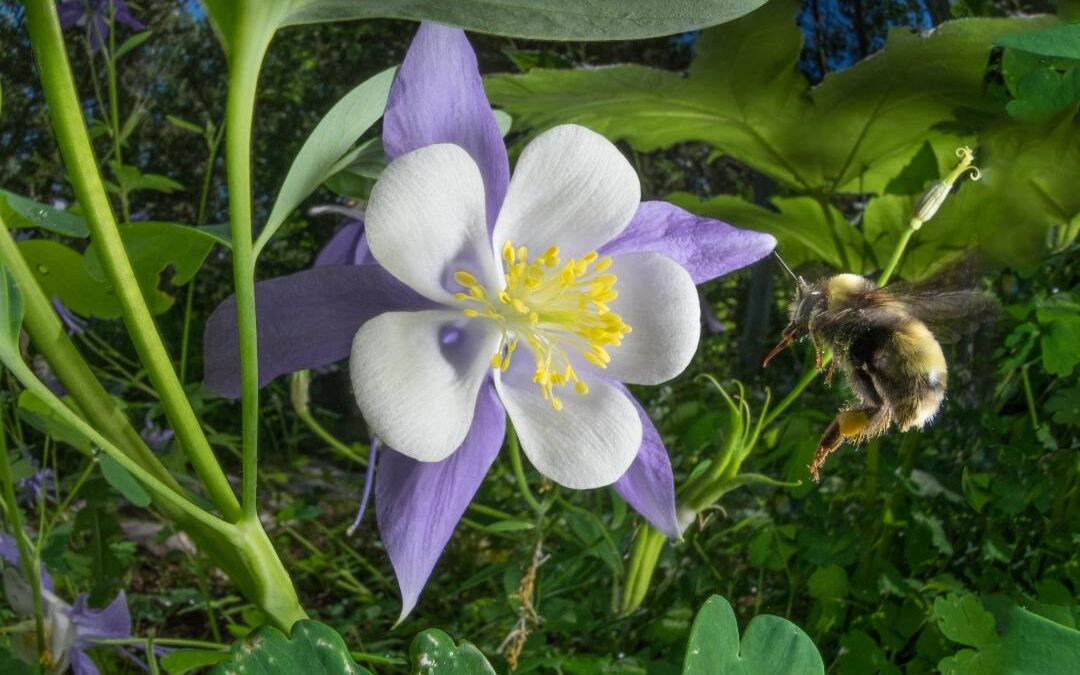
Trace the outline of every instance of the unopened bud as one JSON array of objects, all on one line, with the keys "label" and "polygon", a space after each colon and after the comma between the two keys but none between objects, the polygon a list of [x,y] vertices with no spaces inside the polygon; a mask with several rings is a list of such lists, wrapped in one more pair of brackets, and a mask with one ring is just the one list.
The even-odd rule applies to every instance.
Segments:
[{"label": "unopened bud", "polygon": [[981,173],[978,167],[973,166],[974,154],[971,148],[965,146],[957,149],[956,153],[960,160],[956,167],[943,179],[934,183],[925,191],[916,204],[914,214],[909,223],[911,229],[916,230],[920,229],[922,224],[934,217],[950,193],[953,186],[965,172],[970,172],[972,180],[980,180]]},{"label": "unopened bud", "polygon": [[303,414],[307,413],[309,409],[309,401],[310,371],[306,370],[302,370],[293,374],[290,387],[291,401],[294,408],[298,413]]}]

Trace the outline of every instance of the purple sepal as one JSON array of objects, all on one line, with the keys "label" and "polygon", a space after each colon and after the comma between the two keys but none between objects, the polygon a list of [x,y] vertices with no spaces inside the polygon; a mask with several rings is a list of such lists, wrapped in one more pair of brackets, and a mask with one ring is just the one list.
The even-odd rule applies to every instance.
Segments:
[{"label": "purple sepal", "polygon": [[630,467],[614,485],[616,491],[655,528],[671,539],[680,539],[681,534],[676,511],[675,488],[670,458],[659,434],[646,412],[628,390],[619,385],[635,406],[642,424],[643,435],[641,448]]},{"label": "purple sepal", "polygon": [[125,593],[121,592],[108,606],[102,609],[91,609],[87,603],[88,595],[84,593],[77,596],[70,613],[70,618],[76,626],[77,638],[76,645],[84,647],[97,640],[120,639],[131,637],[132,622]]},{"label": "purple sepal", "polygon": [[[17,543],[13,537],[0,532],[0,557],[14,567],[21,575],[22,571],[20,565],[20,557]],[[41,565],[39,572],[42,588],[50,592],[54,590],[53,582],[47,570]]]},{"label": "purple sepal", "polygon": [[776,240],[771,235],[737,228],[723,222],[696,215],[663,201],[648,201],[642,203],[624,231],[600,249],[600,255],[613,255],[642,251],[652,251],[666,255],[687,269],[695,284],[700,284],[746,266],[766,256],[775,248]]},{"label": "purple sepal", "polygon": [[388,161],[417,148],[440,143],[454,143],[465,149],[478,165],[485,186],[488,227],[493,227],[507,189],[510,173],[505,145],[484,90],[475,54],[462,30],[423,22],[408,50],[390,92],[383,123],[383,143]]},{"label": "purple sepal", "polygon": [[350,219],[346,220],[318,255],[314,263],[314,267],[321,267],[339,265],[357,265],[375,263],[374,257],[370,253],[364,233],[364,225],[362,221]]},{"label": "purple sepal", "polygon": [[[377,265],[319,267],[258,283],[256,290],[260,387],[283,374],[327,365],[349,356],[354,335],[365,321],[385,311],[404,311],[433,308],[434,304],[413,291]],[[235,299],[233,295],[216,308],[207,322],[204,334],[204,378],[207,388],[222,396],[236,399],[240,394],[240,359],[236,318]]]},{"label": "purple sepal", "polygon": [[375,490],[376,515],[381,537],[396,574],[402,597],[402,610],[399,621],[410,613],[446,544],[501,448],[505,432],[505,412],[490,380],[481,387],[471,429],[460,447],[448,459],[433,463],[418,462],[384,446],[381,450]]}]

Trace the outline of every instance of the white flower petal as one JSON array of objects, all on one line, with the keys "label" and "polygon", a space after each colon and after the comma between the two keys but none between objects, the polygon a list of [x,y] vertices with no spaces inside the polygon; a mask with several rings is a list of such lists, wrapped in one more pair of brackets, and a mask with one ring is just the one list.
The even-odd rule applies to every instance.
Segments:
[{"label": "white flower petal", "polygon": [[700,336],[700,302],[696,288],[688,272],[676,262],[661,254],[647,252],[615,256],[610,271],[618,277],[614,287],[619,296],[608,305],[633,329],[624,338],[622,344],[608,349],[612,359],[603,374],[626,383],[656,385],[673,378],[685,369],[696,352]]},{"label": "white flower petal", "polygon": [[490,359],[498,347],[499,334],[490,322],[467,319],[458,312],[446,310],[427,310],[415,312],[387,312],[365,323],[354,337],[350,366],[352,383],[357,402],[370,428],[385,444],[418,461],[440,461],[454,452],[465,438],[473,419],[478,391],[490,369]]},{"label": "white flower petal", "polygon": [[640,183],[632,166],[612,143],[599,134],[578,125],[562,125],[538,135],[523,151],[513,173],[493,234],[496,252],[509,240],[516,246],[525,246],[539,254],[554,244],[560,247],[563,256],[577,257],[602,246],[622,231],[635,213],[640,201]]},{"label": "white flower petal", "polygon": [[531,368],[512,368],[495,379],[496,387],[520,440],[521,448],[539,472],[561,485],[575,489],[596,488],[612,484],[623,475],[635,459],[642,442],[642,426],[635,407],[618,388],[603,378],[589,377],[589,394],[582,396],[574,392],[572,387],[557,392],[564,406],[557,411],[542,396],[539,387],[531,381]]},{"label": "white flower petal", "polygon": [[372,190],[366,213],[366,234],[371,253],[379,263],[396,277],[424,296],[439,302],[451,303],[453,293],[461,289],[452,276],[459,270],[470,272],[487,288],[497,287],[500,277],[494,259],[485,216],[485,192],[480,172],[472,158],[459,145],[437,144],[423,147],[400,156],[388,165]]}]

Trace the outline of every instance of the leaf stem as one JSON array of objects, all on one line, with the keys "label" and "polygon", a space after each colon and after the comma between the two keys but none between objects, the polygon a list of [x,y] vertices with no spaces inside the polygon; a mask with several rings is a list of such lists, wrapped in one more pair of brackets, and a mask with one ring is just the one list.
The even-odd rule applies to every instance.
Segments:
[{"label": "leaf stem", "polygon": [[210,446],[179,380],[142,295],[138,282],[126,253],[102,180],[85,125],[64,43],[55,3],[51,0],[27,0],[25,5],[32,46],[57,139],[76,195],[83,208],[106,275],[122,307],[126,325],[153,385],[160,392],[166,415],[213,503],[227,519],[234,520],[240,517],[240,506]]},{"label": "leaf stem", "polygon": [[529,486],[524,472],[519,442],[516,432],[512,425],[508,423],[507,430],[507,438],[508,452],[515,478],[522,496],[527,503],[537,514],[542,515],[546,512],[546,508],[534,496]]},{"label": "leaf stem", "polygon": [[229,78],[226,108],[226,164],[229,192],[230,226],[241,367],[242,421],[242,508],[245,519],[253,519],[256,513],[258,449],[259,399],[256,311],[255,305],[251,168],[251,140],[256,90],[260,66],[274,31],[265,31],[262,26],[243,25],[257,19],[244,3],[239,3],[240,24],[235,32],[229,60]]},{"label": "leaf stem", "polygon": [[31,555],[30,544],[23,526],[21,514],[17,502],[9,460],[6,433],[0,430],[0,479],[6,511],[19,553],[21,566],[25,576],[31,587],[37,650],[40,659],[46,647],[40,575],[37,555]]}]

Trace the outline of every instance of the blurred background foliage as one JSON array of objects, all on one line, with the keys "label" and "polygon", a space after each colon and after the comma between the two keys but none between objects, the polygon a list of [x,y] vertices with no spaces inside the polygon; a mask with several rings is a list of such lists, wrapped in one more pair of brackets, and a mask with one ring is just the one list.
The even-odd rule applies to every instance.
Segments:
[{"label": "blurred background foliage", "polygon": [[[511,152],[548,125],[578,121],[618,141],[640,171],[644,195],[778,236],[783,255],[806,275],[880,272],[903,232],[919,194],[953,166],[958,145],[975,147],[982,180],[965,182],[913,239],[898,276],[917,281],[975,250],[982,272],[968,281],[995,293],[1005,311],[998,325],[950,348],[951,392],[937,423],[923,433],[893,434],[834,456],[817,486],[805,472],[820,432],[846,397],[844,387],[814,382],[779,416],[768,412],[813,363],[808,349],[791,350],[764,372],[759,362],[782,328],[790,283],[769,261],[702,289],[713,316],[693,366],[674,383],[639,393],[669,446],[679,486],[692,485],[745,430],[766,419],[754,443],[739,448],[730,481],[696,513],[683,541],[656,545],[655,571],[642,588],[627,560],[641,522],[612,491],[570,492],[528,476],[547,511],[538,515],[523,501],[506,458],[501,456],[443,557],[415,613],[397,630],[398,592],[370,517],[352,537],[345,534],[358,500],[364,470],[307,423],[313,418],[358,457],[368,441],[341,367],[314,375],[309,408],[295,409],[288,381],[274,382],[263,399],[265,512],[309,613],[337,629],[375,672],[405,671],[411,635],[432,625],[476,644],[502,672],[510,654],[520,672],[676,674],[697,610],[714,593],[728,598],[740,625],[762,612],[783,616],[805,629],[833,674],[1041,672],[1014,660],[1031,634],[1043,635],[1053,655],[1076,653],[1080,610],[1080,292],[1076,236],[1080,230],[1080,42],[1072,53],[1023,37],[1080,18],[1075,4],[1005,0],[774,0],[740,20],[698,33],[626,43],[547,43],[472,35],[493,104],[512,115]],[[117,60],[117,125],[112,125],[100,62],[77,30],[69,33],[72,59],[101,157],[124,156],[105,170],[130,221],[124,236],[163,332],[220,453],[238,467],[238,407],[201,391],[200,334],[205,317],[231,291],[228,252],[215,238],[227,216],[224,169],[215,147],[225,99],[223,54],[199,6],[186,0],[131,0],[132,11],[152,31]],[[140,496],[66,447],[63,435],[5,379],[2,416],[26,479],[51,471],[46,488],[27,487],[30,513],[49,514],[44,562],[64,590],[93,589],[98,603],[127,588],[137,632],[229,642],[263,621],[185,541],[132,505]],[[84,320],[72,331],[102,377],[177,467],[184,461],[170,439],[85,237],[50,131],[18,3],[0,2],[0,81],[5,96],[0,138],[0,188],[34,201],[7,200],[5,218],[36,233],[20,244],[43,284]],[[261,77],[254,140],[256,222],[264,221],[292,158],[321,116],[357,83],[400,61],[416,26],[408,22],[375,21],[287,28],[275,39]],[[316,202],[362,203],[371,180],[334,179],[289,220],[261,257],[260,278],[306,268],[335,229],[335,216],[305,214]],[[131,666],[101,652],[103,672],[125,672]],[[61,498],[79,480],[78,500]],[[631,585],[641,606],[625,600]]]}]

